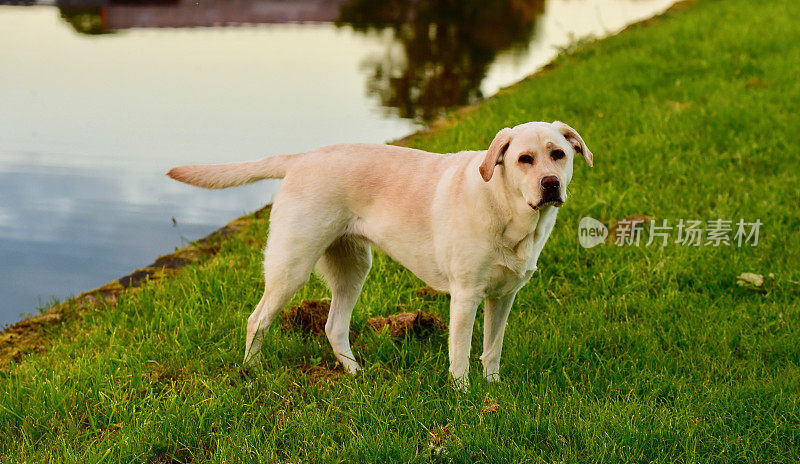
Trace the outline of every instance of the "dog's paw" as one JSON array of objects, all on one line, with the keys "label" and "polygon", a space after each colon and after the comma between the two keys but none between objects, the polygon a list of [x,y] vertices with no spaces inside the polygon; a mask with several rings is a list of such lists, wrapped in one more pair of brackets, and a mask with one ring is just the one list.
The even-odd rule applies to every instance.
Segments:
[{"label": "dog's paw", "polygon": [[248,368],[252,368],[257,366],[261,364],[261,357],[260,353],[246,353],[243,360],[243,365]]},{"label": "dog's paw", "polygon": [[360,365],[356,362],[355,361],[347,360],[347,362],[342,362],[340,361],[344,370],[348,373],[354,375],[358,373],[361,369]]},{"label": "dog's paw", "polygon": [[483,374],[484,378],[489,382],[499,382],[500,380],[499,369],[499,365],[495,365],[493,366],[491,365],[487,367],[484,367]]},{"label": "dog's paw", "polygon": [[452,384],[455,389],[460,392],[465,393],[469,390],[469,379],[467,375],[464,375],[459,377],[451,377]]}]

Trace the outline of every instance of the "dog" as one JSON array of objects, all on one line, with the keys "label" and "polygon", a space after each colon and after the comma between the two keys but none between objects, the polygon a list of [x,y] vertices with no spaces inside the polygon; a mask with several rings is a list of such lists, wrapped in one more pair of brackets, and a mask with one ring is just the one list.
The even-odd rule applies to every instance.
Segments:
[{"label": "dog", "polygon": [[168,176],[184,183],[211,189],[231,187],[269,178],[284,178],[273,202],[264,263],[265,291],[248,321],[244,363],[252,366],[260,361],[261,339],[277,315],[308,278],[315,266],[330,286],[332,297],[325,332],[335,354],[346,371],[354,374],[359,368],[349,344],[349,327],[352,312],[371,266],[371,247],[378,247],[436,290],[451,294],[448,345],[450,372],[458,388],[467,388],[472,332],[478,306],[485,300],[484,344],[481,359],[485,378],[497,382],[506,322],[516,294],[537,269],[537,260],[554,226],[558,209],[567,200],[567,188],[573,176],[573,159],[580,154],[592,167],[593,155],[578,132],[566,124],[558,122],[531,122],[499,130],[487,150],[440,154],[395,146],[371,144],[339,144],[297,154],[272,156],[256,161],[211,165],[186,165],[169,170]]}]

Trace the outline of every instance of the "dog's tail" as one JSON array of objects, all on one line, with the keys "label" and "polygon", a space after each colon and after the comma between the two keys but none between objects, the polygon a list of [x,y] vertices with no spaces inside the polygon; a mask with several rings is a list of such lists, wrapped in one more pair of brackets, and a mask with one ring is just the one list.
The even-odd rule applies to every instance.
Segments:
[{"label": "dog's tail", "polygon": [[274,156],[255,161],[220,164],[202,165],[187,165],[173,168],[167,174],[170,178],[192,185],[209,189],[219,189],[246,184],[269,178],[283,178],[286,174],[288,167],[300,154]]}]

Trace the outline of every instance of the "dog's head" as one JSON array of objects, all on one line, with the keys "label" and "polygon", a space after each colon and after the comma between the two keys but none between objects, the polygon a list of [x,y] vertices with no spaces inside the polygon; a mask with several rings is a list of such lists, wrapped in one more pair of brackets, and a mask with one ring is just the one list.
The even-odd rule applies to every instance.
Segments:
[{"label": "dog's head", "polygon": [[525,202],[535,211],[547,205],[560,206],[566,201],[567,196],[566,189],[572,177],[574,156],[581,155],[591,167],[593,163],[593,156],[578,132],[562,122],[557,121],[552,123],[532,122],[501,130],[495,137],[488,150],[480,167],[480,174],[486,183],[492,179],[496,166],[502,166],[502,176],[507,188],[520,193]]}]

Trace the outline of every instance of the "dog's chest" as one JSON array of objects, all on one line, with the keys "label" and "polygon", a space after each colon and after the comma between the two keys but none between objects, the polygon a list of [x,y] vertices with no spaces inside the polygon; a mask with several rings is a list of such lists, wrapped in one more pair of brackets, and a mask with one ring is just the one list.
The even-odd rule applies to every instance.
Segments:
[{"label": "dog's chest", "polygon": [[537,223],[533,230],[523,234],[505,235],[496,258],[490,267],[489,278],[487,284],[487,296],[500,296],[518,291],[531,277],[537,268],[538,258],[555,222],[555,214],[544,214]]},{"label": "dog's chest", "polygon": [[533,234],[525,238],[516,248],[502,247],[495,261],[490,268],[489,278],[487,289],[487,296],[499,296],[514,292],[520,288],[529,280],[536,268],[536,259],[539,253],[535,253],[536,243]]}]

